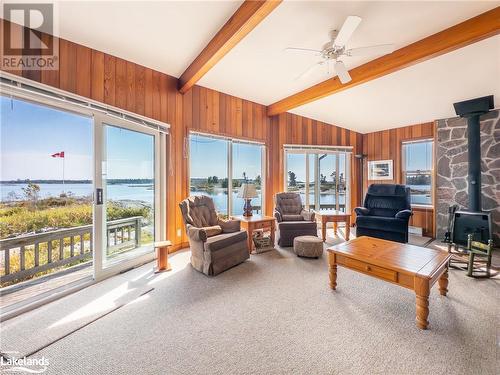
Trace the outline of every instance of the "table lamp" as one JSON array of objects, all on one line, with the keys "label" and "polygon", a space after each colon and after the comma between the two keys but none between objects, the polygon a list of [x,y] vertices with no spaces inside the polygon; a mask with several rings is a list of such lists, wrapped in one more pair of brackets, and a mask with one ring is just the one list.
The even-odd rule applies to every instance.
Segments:
[{"label": "table lamp", "polygon": [[258,197],[255,184],[251,183],[243,183],[239,191],[238,196],[239,198],[243,198],[245,201],[244,208],[243,206],[244,213],[243,211],[243,216],[248,217],[252,216],[252,212],[251,199],[254,198]]}]

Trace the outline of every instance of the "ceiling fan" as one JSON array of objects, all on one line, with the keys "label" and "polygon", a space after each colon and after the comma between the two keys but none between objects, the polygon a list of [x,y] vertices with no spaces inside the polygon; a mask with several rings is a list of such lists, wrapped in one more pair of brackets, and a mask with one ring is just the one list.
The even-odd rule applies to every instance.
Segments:
[{"label": "ceiling fan", "polygon": [[308,75],[319,66],[327,65],[328,74],[330,74],[330,63],[334,63],[333,68],[342,84],[347,83],[351,81],[351,77],[342,59],[343,57],[372,55],[384,55],[394,52],[394,44],[388,44],[376,45],[349,49],[345,48],[352,35],[362,20],[359,16],[348,16],[339,31],[334,30],[331,36],[331,40],[324,45],[322,50],[318,50],[303,48],[299,48],[289,47],[284,50],[288,52],[295,52],[311,54],[322,58],[322,60],[317,62],[296,78],[298,79],[303,78]]}]

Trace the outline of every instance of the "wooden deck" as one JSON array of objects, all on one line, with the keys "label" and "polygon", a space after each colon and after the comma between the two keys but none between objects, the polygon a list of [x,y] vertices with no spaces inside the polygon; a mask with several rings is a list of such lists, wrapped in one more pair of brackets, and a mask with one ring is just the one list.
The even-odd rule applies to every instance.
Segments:
[{"label": "wooden deck", "polygon": [[56,289],[70,284],[91,276],[93,271],[91,262],[82,264],[48,275],[43,276],[17,284],[4,288],[0,289],[0,309],[2,310],[15,304],[19,304],[50,293]]}]

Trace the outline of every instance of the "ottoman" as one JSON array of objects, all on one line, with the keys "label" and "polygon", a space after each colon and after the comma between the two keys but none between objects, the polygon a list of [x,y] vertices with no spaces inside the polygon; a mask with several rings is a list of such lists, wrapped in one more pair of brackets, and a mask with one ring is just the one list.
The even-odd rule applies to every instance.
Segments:
[{"label": "ottoman", "polygon": [[323,250],[323,240],[315,236],[300,236],[294,238],[293,248],[296,255],[302,257],[318,258],[318,257],[322,256]]}]

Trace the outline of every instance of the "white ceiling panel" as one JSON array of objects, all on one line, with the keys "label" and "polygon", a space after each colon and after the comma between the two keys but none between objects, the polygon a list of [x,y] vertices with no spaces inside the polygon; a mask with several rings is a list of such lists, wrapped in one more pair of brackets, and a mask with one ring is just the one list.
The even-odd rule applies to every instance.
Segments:
[{"label": "white ceiling panel", "polygon": [[[352,48],[377,44],[394,43],[399,48],[498,6],[500,2],[462,1],[389,1],[385,2],[285,1],[276,9],[210,71],[201,80],[198,84],[267,105],[290,95],[328,78],[325,70],[320,69],[306,79],[295,80],[298,75],[319,59],[313,56],[289,53],[283,50],[287,47],[297,47],[319,49],[329,40],[329,32],[340,27],[348,15],[357,15],[362,17],[362,22],[355,32],[348,46]],[[369,57],[352,57],[343,59],[348,68],[353,68],[378,56]]]},{"label": "white ceiling panel", "polygon": [[122,1],[57,1],[59,17],[59,36],[72,41],[174,76],[179,77],[217,32],[238,8],[243,1]]},{"label": "white ceiling panel", "polygon": [[494,94],[496,106],[500,108],[500,36],[496,36],[402,70],[297,108],[291,112],[364,133],[447,118],[456,116],[452,104],[455,102]]}]

